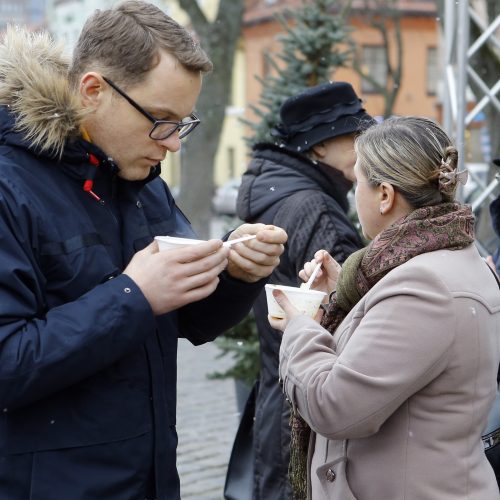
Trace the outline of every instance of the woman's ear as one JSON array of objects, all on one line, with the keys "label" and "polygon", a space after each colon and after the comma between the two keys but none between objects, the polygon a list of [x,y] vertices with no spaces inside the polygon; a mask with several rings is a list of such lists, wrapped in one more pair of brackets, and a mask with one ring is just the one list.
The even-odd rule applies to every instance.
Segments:
[{"label": "woman's ear", "polygon": [[99,73],[93,72],[88,72],[83,75],[80,81],[79,92],[81,97],[82,103],[85,108],[97,108],[102,98],[102,93],[106,84]]},{"label": "woman's ear", "polygon": [[380,214],[385,214],[391,211],[395,204],[396,192],[393,186],[386,182],[382,182],[378,187],[379,192]]}]

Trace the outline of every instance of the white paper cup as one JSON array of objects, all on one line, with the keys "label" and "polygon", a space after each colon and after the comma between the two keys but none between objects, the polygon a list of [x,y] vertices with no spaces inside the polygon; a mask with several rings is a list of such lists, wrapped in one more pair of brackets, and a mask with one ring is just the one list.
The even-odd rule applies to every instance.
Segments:
[{"label": "white paper cup", "polygon": [[313,317],[315,316],[326,294],[325,292],[281,285],[266,284],[265,287],[268,309],[269,314],[273,317],[278,318],[284,318],[285,314],[283,310],[276,301],[272,293],[274,289],[282,290],[293,305],[303,314]]},{"label": "white paper cup", "polygon": [[160,251],[173,249],[174,248],[180,248],[185,247],[196,244],[203,243],[205,240],[192,239],[179,237],[163,236],[157,236],[154,238],[158,243]]}]

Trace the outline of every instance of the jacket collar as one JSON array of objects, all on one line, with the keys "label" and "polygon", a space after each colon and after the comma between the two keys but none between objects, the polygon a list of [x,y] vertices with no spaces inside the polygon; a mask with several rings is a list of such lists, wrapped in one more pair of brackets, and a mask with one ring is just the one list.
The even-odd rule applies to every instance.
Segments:
[{"label": "jacket collar", "polygon": [[348,192],[352,189],[353,183],[344,177],[342,173],[336,169],[321,162],[317,162],[310,160],[307,156],[270,144],[257,144],[254,148],[254,158],[260,158],[268,160],[278,166],[278,175],[284,176],[286,171],[282,167],[290,169],[309,179],[319,189],[323,191],[333,198],[339,203],[343,210],[347,212],[349,208],[347,197]]},{"label": "jacket collar", "polygon": [[[30,142],[23,132],[17,131],[15,123],[16,118],[11,112],[10,107],[0,105],[0,144],[5,144],[27,150],[39,157],[48,159],[56,164],[66,175],[83,182],[89,178],[93,179],[97,176],[115,176],[120,169],[99,147],[77,135],[68,137],[65,142],[60,154],[56,155],[53,151],[38,147]],[[152,168],[148,177],[140,181],[129,181],[132,186],[141,187],[161,174],[161,165],[159,164]],[[90,160],[92,155],[97,160],[98,170],[94,161]]]}]

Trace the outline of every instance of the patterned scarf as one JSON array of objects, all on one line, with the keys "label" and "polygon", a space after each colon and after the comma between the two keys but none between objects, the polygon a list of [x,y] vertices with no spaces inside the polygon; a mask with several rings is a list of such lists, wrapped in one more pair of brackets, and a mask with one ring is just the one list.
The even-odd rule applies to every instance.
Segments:
[{"label": "patterned scarf", "polygon": [[[332,335],[349,312],[370,289],[391,270],[420,254],[443,249],[461,249],[470,245],[474,240],[474,217],[469,206],[452,203],[442,204],[416,209],[393,224],[374,238],[368,246],[352,254],[345,262],[338,280],[336,292],[331,299],[321,323]],[[289,477],[293,493],[293,500],[305,500],[307,496],[307,459],[310,428],[300,415],[292,411],[290,419],[291,431],[291,448],[289,470]]]}]

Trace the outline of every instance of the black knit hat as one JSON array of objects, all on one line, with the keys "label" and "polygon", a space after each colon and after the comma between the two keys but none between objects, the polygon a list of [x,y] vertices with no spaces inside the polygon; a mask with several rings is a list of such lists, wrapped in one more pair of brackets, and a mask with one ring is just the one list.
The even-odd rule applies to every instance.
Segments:
[{"label": "black knit hat", "polygon": [[365,111],[359,98],[350,84],[345,82],[331,82],[306,89],[300,93],[285,100],[280,109],[280,116],[281,122],[271,131],[271,135],[280,139],[283,146],[296,151],[306,151],[316,144],[328,139],[356,132],[361,132],[377,122]]}]

